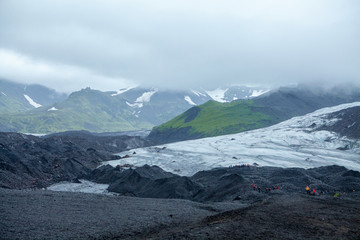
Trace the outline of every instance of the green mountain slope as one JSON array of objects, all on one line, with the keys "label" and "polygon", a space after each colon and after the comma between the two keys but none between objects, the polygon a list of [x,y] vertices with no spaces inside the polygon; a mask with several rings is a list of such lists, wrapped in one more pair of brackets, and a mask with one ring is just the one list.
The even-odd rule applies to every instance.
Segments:
[{"label": "green mountain slope", "polygon": [[305,86],[300,86],[296,88],[280,88],[279,90],[273,91],[251,100],[242,100],[229,103],[221,103],[210,101],[202,105],[194,107],[171,120],[157,127],[153,128],[149,136],[150,139],[159,143],[163,143],[214,136],[241,132],[260,128],[272,125],[288,119],[295,116],[303,115],[324,107],[327,107],[349,102],[360,101],[360,88],[349,86],[335,88],[330,91],[326,91]]},{"label": "green mountain slope", "polygon": [[187,139],[191,139],[203,137],[207,137],[227,134],[240,132],[252,129],[265,127],[280,121],[280,119],[273,115],[268,113],[264,106],[255,104],[253,100],[240,100],[229,103],[221,103],[213,101],[209,101],[202,105],[193,107],[170,121],[154,128],[153,129],[149,137],[157,140],[164,139],[178,139],[184,137]]},{"label": "green mountain slope", "polygon": [[60,103],[53,105],[53,107],[41,107],[25,113],[2,115],[0,117],[0,128],[7,128],[8,131],[15,131],[29,133],[49,133],[73,130],[87,130],[95,132],[117,131],[136,130],[143,128],[150,129],[153,125],[135,117],[127,106],[118,101],[107,93],[89,89],[85,89],[71,94],[68,99]]}]

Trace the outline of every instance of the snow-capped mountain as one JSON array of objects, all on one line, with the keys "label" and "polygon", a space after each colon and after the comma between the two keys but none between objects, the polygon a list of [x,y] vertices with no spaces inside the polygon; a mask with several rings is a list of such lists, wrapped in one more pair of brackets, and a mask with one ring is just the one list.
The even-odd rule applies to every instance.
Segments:
[{"label": "snow-capped mountain", "polygon": [[[72,93],[67,98],[62,101],[51,101],[46,102],[44,99],[40,98],[41,94],[37,94],[33,91],[28,91],[34,87],[26,86],[22,86],[27,92],[20,91],[19,97],[27,108],[19,113],[15,114],[10,112],[0,117],[0,131],[14,131],[26,133],[48,133],[73,130],[86,130],[94,132],[113,132],[145,129],[149,130],[153,127],[169,120],[180,114],[195,105],[201,104],[213,99],[221,101],[231,101],[236,96],[241,97],[245,89],[247,95],[260,90],[257,88],[251,89],[246,87],[242,88],[238,87],[227,88],[226,91],[222,91],[222,95],[220,99],[216,94],[209,94],[204,90],[164,90],[152,88],[131,87],[114,91],[104,92],[88,88]],[[4,95],[0,97],[0,102],[6,98],[5,94],[9,94],[10,90],[0,88]],[[24,110],[32,110],[26,114]],[[5,109],[11,109],[10,105]]]},{"label": "snow-capped mountain", "polygon": [[265,93],[270,91],[270,89],[257,87],[237,86],[230,86],[232,87],[224,88],[218,88],[210,91],[208,90],[203,91],[211,98],[211,99],[221,103],[235,101],[233,100],[245,99],[249,99],[260,96],[261,95]]},{"label": "snow-capped mountain", "polygon": [[190,176],[196,172],[203,170],[207,170],[217,167],[225,167],[237,164],[252,164],[256,163],[262,166],[293,167],[309,168],[335,164],[344,166],[350,169],[360,170],[360,143],[358,135],[347,135],[341,129],[348,128],[350,132],[360,133],[360,102],[340,105],[334,107],[324,108],[303,116],[293,118],[270,127],[241,133],[186,141],[163,145],[155,147],[142,148],[120,153],[119,155],[127,155],[131,157],[105,163],[114,166],[121,164],[130,164],[135,166],[156,165],[170,172]]},{"label": "snow-capped mountain", "polygon": [[[238,106],[233,100],[246,99],[249,113],[255,113],[246,119],[247,126],[243,129],[243,121],[236,121],[244,115],[240,108],[231,115],[226,115],[225,122],[219,114],[217,119],[213,118],[211,111],[204,115],[200,112],[199,117],[207,115],[209,119],[221,121],[224,126],[217,129],[217,125],[212,123],[203,124],[198,117],[193,120],[203,127],[212,126],[212,136],[238,132],[239,128],[243,131],[271,125],[298,115],[302,115],[323,107],[360,100],[360,89],[352,93],[333,92],[324,94],[311,93],[311,89],[303,88],[284,89],[277,91],[269,91],[264,88],[258,88],[234,86],[220,87],[214,90],[209,89],[169,90],[150,88],[134,87],[105,92],[88,88],[72,93],[65,99],[61,101],[62,95],[38,85],[31,85],[27,86],[19,84],[12,85],[0,83],[0,125],[0,131],[7,131],[27,133],[39,133],[43,134],[66,131],[79,130],[85,130],[93,132],[112,132],[142,130],[149,130],[174,118],[184,112],[212,100],[219,104],[217,114],[223,113],[221,104]],[[189,139],[189,135],[183,134],[172,134],[174,139],[163,138],[161,134],[153,140],[161,143],[178,140]],[[16,92],[18,99],[10,98],[11,92]],[[199,134],[191,138],[208,136]],[[253,124],[254,117],[260,124]],[[259,118],[257,113],[260,109],[262,114]],[[180,126],[176,126],[175,130]]]},{"label": "snow-capped mountain", "polygon": [[196,90],[192,89],[188,90],[170,90],[148,89],[139,87],[122,89],[114,93],[109,93],[112,97],[116,98],[120,101],[125,102],[128,107],[132,110],[132,115],[140,119],[145,119],[154,125],[158,125],[167,121],[193,106],[202,104],[210,100],[214,100],[220,102],[230,102],[236,99],[247,99],[268,91],[267,89],[234,86],[222,89],[220,88],[209,91],[204,89]]},{"label": "snow-capped mountain", "polygon": [[191,106],[192,105],[198,105],[203,103],[209,100],[213,100],[219,102],[229,102],[240,99],[250,99],[261,95],[271,90],[270,89],[258,87],[236,86],[232,86],[224,88],[219,88],[211,90],[198,89],[196,90],[192,89],[188,90],[168,91],[160,90],[152,88],[153,89],[149,89],[138,87],[133,87],[121,89],[111,94],[111,96],[115,97],[120,95],[124,96],[129,99],[128,105],[135,108],[140,108],[144,106],[143,102],[149,102],[155,98],[161,98],[162,94],[171,100],[172,96],[180,97],[176,99],[178,100],[182,99],[182,103],[186,103]]}]

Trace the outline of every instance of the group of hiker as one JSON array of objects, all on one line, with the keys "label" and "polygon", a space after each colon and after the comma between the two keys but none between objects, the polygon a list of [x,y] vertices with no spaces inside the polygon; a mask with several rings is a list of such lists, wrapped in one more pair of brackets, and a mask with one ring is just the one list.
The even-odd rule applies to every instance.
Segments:
[{"label": "group of hiker", "polygon": [[305,189],[308,195],[316,195],[316,190],[313,188],[312,192],[309,187],[310,186],[306,186],[306,188]]},{"label": "group of hiker", "polygon": [[[272,191],[279,190],[279,186],[274,186],[262,189],[261,187],[255,184],[251,184],[250,186],[253,191],[258,191],[259,193],[263,191],[263,192],[268,193]],[[305,188],[307,195],[311,195],[315,196],[316,195],[329,194],[330,192],[326,190],[321,190],[317,192],[314,187],[311,191],[311,188],[308,186],[305,187]],[[335,193],[334,197],[337,198],[340,194],[340,193]],[[345,195],[347,193],[345,192],[341,193],[341,194]],[[354,190],[351,192],[355,192],[355,188]]]},{"label": "group of hiker", "polygon": [[[317,192],[316,192],[315,188],[314,188],[311,190],[309,186],[306,186],[305,189],[308,195],[316,195]],[[326,190],[322,191],[324,190],[322,190],[318,191],[319,194],[327,194],[330,193]]]},{"label": "group of hiker", "polygon": [[239,165],[235,164],[237,165],[229,165],[229,168],[237,167],[244,168],[246,167],[249,168],[252,166],[249,164],[237,164]]},{"label": "group of hiker", "polygon": [[[316,191],[313,187],[312,191],[309,186],[306,186],[305,189],[308,195],[317,195],[317,193],[320,195],[324,194],[328,194],[331,193],[327,190],[321,190],[317,192]],[[345,195],[346,195],[346,192],[339,191],[341,192],[335,192],[334,197],[337,198],[340,194]],[[354,192],[357,190],[353,189],[352,192]]]},{"label": "group of hiker", "polygon": [[[274,187],[265,188],[265,192],[267,193],[275,190],[279,190],[279,186],[272,186]],[[252,185],[250,186],[253,191],[256,191],[261,192],[261,187],[254,184],[250,184]]]}]

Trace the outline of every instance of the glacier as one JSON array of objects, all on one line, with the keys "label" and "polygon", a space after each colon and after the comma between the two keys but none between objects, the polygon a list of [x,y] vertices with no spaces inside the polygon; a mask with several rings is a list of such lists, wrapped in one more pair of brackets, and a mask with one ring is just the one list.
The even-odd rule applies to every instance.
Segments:
[{"label": "glacier", "polygon": [[[303,116],[295,117],[291,119],[269,127],[241,133],[206,138],[166,144],[154,147],[140,148],[119,153],[120,156],[127,155],[131,157],[102,163],[114,166],[121,164],[130,164],[136,167],[142,166],[146,164],[151,165],[156,165],[170,172],[185,176],[190,176],[199,171],[212,169],[218,167],[227,167],[238,164],[252,164],[256,163],[260,166],[291,167],[309,168],[330,165],[342,165],[349,169],[360,171],[360,142],[355,139],[350,139],[340,136],[336,133],[324,130],[318,131],[313,126],[328,126],[339,120],[337,119],[329,119],[328,114],[352,107],[360,106],[360,102],[354,103],[344,104],[334,107],[324,108]],[[337,149],[351,145],[351,149],[345,151]]]}]

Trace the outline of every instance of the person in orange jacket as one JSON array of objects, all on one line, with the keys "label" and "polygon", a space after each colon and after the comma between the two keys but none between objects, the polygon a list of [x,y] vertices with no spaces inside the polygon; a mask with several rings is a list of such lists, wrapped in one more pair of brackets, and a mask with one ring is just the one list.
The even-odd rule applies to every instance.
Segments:
[{"label": "person in orange jacket", "polygon": [[306,189],[307,194],[310,195],[310,190],[309,186],[306,186],[305,191]]}]

